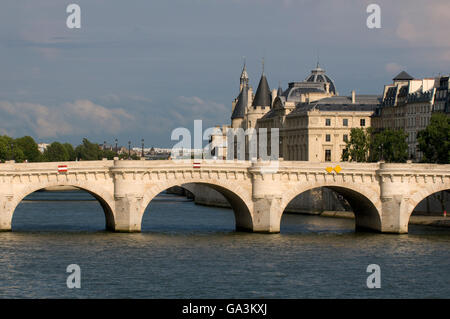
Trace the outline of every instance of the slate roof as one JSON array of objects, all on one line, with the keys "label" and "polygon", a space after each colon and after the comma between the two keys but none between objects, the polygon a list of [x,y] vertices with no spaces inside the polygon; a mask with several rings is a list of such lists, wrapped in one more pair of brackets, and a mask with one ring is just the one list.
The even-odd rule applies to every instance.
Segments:
[{"label": "slate roof", "polygon": [[272,101],[270,89],[265,74],[264,76],[264,72],[262,75],[256,91],[255,97],[253,101],[252,106],[271,106],[271,99]]},{"label": "slate roof", "polygon": [[414,78],[406,72],[404,71],[401,72],[393,79],[394,81],[399,80],[413,80]]},{"label": "slate roof", "polygon": [[248,86],[244,85],[240,93],[231,117],[232,120],[238,118],[244,118],[245,114],[245,110],[248,104]]},{"label": "slate roof", "polygon": [[336,96],[322,99],[318,101],[309,103],[301,103],[297,104],[296,109],[289,114],[288,117],[315,109],[322,111],[375,111],[378,106],[379,108],[381,101],[381,97],[376,95],[357,95],[355,98],[355,103],[352,103],[351,97],[341,96]]}]

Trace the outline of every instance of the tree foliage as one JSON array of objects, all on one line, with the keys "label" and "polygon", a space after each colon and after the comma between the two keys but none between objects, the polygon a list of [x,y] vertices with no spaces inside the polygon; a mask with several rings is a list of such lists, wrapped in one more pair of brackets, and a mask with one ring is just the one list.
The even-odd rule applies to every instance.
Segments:
[{"label": "tree foliage", "polygon": [[366,162],[368,161],[370,144],[370,128],[366,130],[363,128],[352,128],[350,134],[350,139],[346,142],[346,146],[343,152],[342,156],[342,160],[347,161]]},{"label": "tree foliage", "polygon": [[450,164],[450,116],[443,113],[434,113],[431,117],[429,125],[423,130],[418,133],[417,137],[419,150],[423,153],[422,161],[425,162],[445,164]]},{"label": "tree foliage", "polygon": [[[72,144],[68,143],[64,143],[54,142],[47,146],[47,148],[42,155],[39,150],[38,145],[31,136],[26,136],[15,139],[14,139],[6,135],[0,137],[0,162],[3,162],[11,160],[18,162],[28,161],[29,162],[37,162],[48,161],[52,162],[61,161],[92,160],[101,160],[102,158],[106,158],[110,160],[117,156],[116,152],[109,150],[102,150],[99,144],[90,142],[88,139],[84,138],[81,144],[74,148]],[[132,159],[139,159],[139,157],[133,154]],[[129,154],[124,154],[123,157],[127,159]]]},{"label": "tree foliage", "polygon": [[18,145],[14,139],[8,136],[4,135],[5,136],[0,136],[0,161],[5,162],[3,161],[14,160],[17,162],[22,162],[25,160],[25,156],[23,151],[19,145]]},{"label": "tree foliage", "polygon": [[42,155],[39,150],[37,144],[32,137],[28,136],[24,136],[15,140],[15,145],[20,148],[23,152],[25,160],[29,161],[30,162],[37,162],[41,161],[41,157]]},{"label": "tree foliage", "polygon": [[102,159],[102,152],[98,144],[93,143],[88,140],[88,139],[84,138],[81,145],[77,146],[75,150],[76,156],[79,160],[98,160]]},{"label": "tree foliage", "polygon": [[402,130],[396,130],[386,129],[378,133],[372,135],[371,140],[369,161],[375,162],[378,161],[383,160],[387,162],[398,163],[404,163],[408,158],[408,145],[406,141],[408,135]]},{"label": "tree foliage", "polygon": [[367,162],[376,162],[382,160],[389,162],[405,162],[408,157],[408,146],[406,141],[407,135],[403,130],[395,130],[387,129],[376,133],[370,128],[366,129],[362,128],[351,128],[350,138],[346,145],[342,155],[342,160],[346,161]]},{"label": "tree foliage", "polygon": [[77,159],[75,150],[72,144],[68,143],[64,143],[63,146],[66,150],[68,155],[68,160],[71,161],[75,161]]},{"label": "tree foliage", "polygon": [[68,161],[69,159],[69,155],[66,149],[61,143],[57,142],[53,142],[48,146],[44,152],[44,160],[49,162]]}]

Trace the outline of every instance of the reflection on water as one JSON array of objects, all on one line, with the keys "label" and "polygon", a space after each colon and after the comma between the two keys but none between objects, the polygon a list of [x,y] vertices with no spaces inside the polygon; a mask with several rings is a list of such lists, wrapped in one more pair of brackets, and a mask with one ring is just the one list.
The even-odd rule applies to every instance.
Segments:
[{"label": "reflection on water", "polygon": [[[85,192],[67,193],[36,193],[31,196],[32,201],[21,202],[13,218],[13,232],[0,233],[0,297],[46,298],[51,297],[76,298],[338,298],[400,298],[449,297],[450,293],[449,258],[450,229],[410,225],[410,233],[402,235],[363,233],[354,233],[354,220],[285,214],[280,234],[255,234],[234,232],[234,216],[231,210],[198,206],[179,197],[168,195],[151,202],[143,218],[142,233],[132,234],[104,232],[105,219],[100,205]],[[74,291],[66,287],[66,266],[73,263],[80,265],[82,273],[82,288]],[[373,263],[381,265],[382,289],[366,289],[366,266]],[[69,202],[53,202],[52,199],[63,198],[73,200]]]}]

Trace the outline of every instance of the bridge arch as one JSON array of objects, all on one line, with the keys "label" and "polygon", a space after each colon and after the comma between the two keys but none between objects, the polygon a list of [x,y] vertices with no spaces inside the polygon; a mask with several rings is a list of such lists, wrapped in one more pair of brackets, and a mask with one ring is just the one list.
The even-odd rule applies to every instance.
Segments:
[{"label": "bridge arch", "polygon": [[23,200],[27,196],[35,192],[49,187],[64,186],[68,186],[77,188],[86,192],[93,196],[100,204],[105,215],[105,228],[108,230],[114,230],[115,224],[114,203],[114,199],[108,191],[98,186],[83,182],[49,182],[47,183],[31,184],[24,187],[17,191],[9,205],[8,211],[2,214],[7,214],[1,218],[3,223],[9,222],[9,228],[11,229],[12,218],[17,207]]},{"label": "bridge arch", "polygon": [[302,184],[298,184],[293,187],[283,196],[280,207],[280,223],[283,214],[288,204],[297,196],[307,191],[324,187],[330,189],[343,196],[350,205],[355,216],[355,230],[368,230],[382,232],[381,214],[382,210],[381,203],[378,193],[369,187],[364,188],[357,185],[356,184],[348,185],[340,183],[328,183]]},{"label": "bridge arch", "polygon": [[401,205],[400,210],[400,214],[405,217],[408,223],[414,210],[419,204],[421,202],[428,197],[439,192],[444,191],[450,191],[450,184],[433,184],[433,185],[426,187],[421,188],[417,191],[406,201]]},{"label": "bridge arch", "polygon": [[241,231],[252,231],[253,229],[252,201],[251,192],[236,183],[230,182],[229,181],[219,182],[216,180],[192,179],[186,180],[176,180],[161,182],[151,187],[144,193],[140,214],[140,218],[141,222],[144,213],[147,207],[154,198],[163,191],[175,186],[183,187],[182,184],[201,184],[212,188],[224,196],[229,203],[234,213],[236,230]]}]

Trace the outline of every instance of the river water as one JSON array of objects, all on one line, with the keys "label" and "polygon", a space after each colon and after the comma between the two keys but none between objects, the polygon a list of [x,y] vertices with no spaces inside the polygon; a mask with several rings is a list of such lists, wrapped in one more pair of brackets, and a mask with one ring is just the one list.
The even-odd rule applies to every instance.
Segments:
[{"label": "river water", "polygon": [[[354,220],[284,214],[280,234],[258,234],[235,232],[232,210],[199,206],[181,197],[170,195],[160,195],[149,205],[143,218],[142,233],[129,234],[104,232],[104,215],[100,205],[85,192],[71,192],[55,193],[44,192],[31,194],[17,209],[13,219],[13,232],[0,233],[0,298],[408,298],[450,298],[450,229],[410,225],[410,233],[402,235],[363,233],[354,233]],[[66,283],[66,266],[77,263],[81,269],[81,289],[68,289]],[[367,289],[366,280],[369,275],[366,271],[368,264],[379,264],[381,271],[381,289]]]}]

